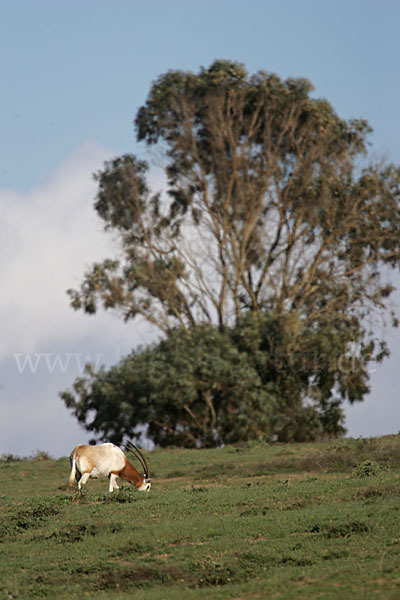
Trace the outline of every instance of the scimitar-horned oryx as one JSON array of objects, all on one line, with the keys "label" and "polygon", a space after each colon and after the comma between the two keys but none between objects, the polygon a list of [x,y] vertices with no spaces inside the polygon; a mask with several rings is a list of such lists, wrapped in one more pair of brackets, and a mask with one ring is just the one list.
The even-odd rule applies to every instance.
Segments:
[{"label": "scimitar-horned oryx", "polygon": [[151,481],[148,467],[145,459],[141,452],[135,445],[128,441],[123,444],[125,449],[133,454],[141,464],[144,471],[143,477],[130,462],[122,450],[117,446],[111,443],[105,443],[97,445],[77,445],[70,455],[71,469],[69,480],[69,487],[71,487],[76,479],[78,483],[78,489],[81,490],[83,485],[87,482],[89,478],[109,477],[109,492],[119,488],[116,480],[119,477],[135,485],[136,488],[141,491],[150,491],[151,485]]}]

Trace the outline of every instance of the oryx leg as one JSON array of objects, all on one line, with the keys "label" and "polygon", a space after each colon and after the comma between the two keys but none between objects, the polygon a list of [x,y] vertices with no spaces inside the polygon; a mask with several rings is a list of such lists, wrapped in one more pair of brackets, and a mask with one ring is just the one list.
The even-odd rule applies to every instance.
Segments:
[{"label": "oryx leg", "polygon": [[86,472],[82,474],[82,476],[78,482],[78,489],[81,490],[83,485],[85,485],[87,482],[90,476],[90,472]]},{"label": "oryx leg", "polygon": [[109,478],[109,492],[111,492],[115,489],[119,489],[119,487],[116,480],[117,480],[117,475],[114,473],[110,473]]}]

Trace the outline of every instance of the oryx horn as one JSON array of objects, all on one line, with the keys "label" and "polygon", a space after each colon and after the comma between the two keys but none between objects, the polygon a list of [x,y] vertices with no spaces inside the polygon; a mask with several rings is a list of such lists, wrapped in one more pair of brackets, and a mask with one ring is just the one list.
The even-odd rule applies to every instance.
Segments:
[{"label": "oryx horn", "polygon": [[141,464],[143,468],[146,479],[150,479],[150,476],[148,466],[146,461],[143,455],[139,449],[131,442],[126,440],[123,444],[125,448],[128,452],[130,452],[138,459]]}]

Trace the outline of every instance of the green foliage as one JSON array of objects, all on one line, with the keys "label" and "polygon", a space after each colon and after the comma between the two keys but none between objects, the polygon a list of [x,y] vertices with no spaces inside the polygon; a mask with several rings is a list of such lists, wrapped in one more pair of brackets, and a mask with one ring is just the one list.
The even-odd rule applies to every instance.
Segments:
[{"label": "green foliage", "polygon": [[372,475],[377,475],[381,470],[381,466],[376,462],[372,460],[367,460],[355,466],[353,471],[354,475],[360,477],[368,477]]},{"label": "green foliage", "polygon": [[101,370],[95,373],[88,369],[86,377],[76,381],[72,392],[65,392],[61,395],[67,405],[88,430],[95,432],[105,439],[120,442],[125,434],[130,437],[147,425],[146,434],[156,445],[169,446],[206,447],[252,439],[265,438],[271,431],[271,421],[275,399],[267,386],[263,386],[257,371],[249,362],[247,355],[234,346],[228,332],[221,332],[214,328],[198,326],[188,332],[174,331],[168,338],[138,354],[134,353],[109,371]]},{"label": "green foliage", "polygon": [[[153,148],[161,158],[166,176],[166,195],[151,192],[146,177],[148,164],[128,154],[107,162],[95,176],[99,189],[94,207],[107,229],[117,236],[121,250],[118,257],[92,265],[78,290],[69,290],[72,306],[91,314],[101,307],[116,311],[126,322],[140,315],[162,331],[167,343],[134,360],[134,389],[139,388],[139,400],[126,402],[127,415],[122,415],[112,405],[111,397],[120,409],[118,387],[128,387],[116,380],[129,367],[119,366],[109,374],[101,372],[98,377],[107,379],[109,398],[98,380],[76,384],[78,400],[72,394],[62,395],[82,423],[87,423],[84,397],[97,413],[90,424],[95,431],[107,430],[114,437],[142,422],[159,444],[205,445],[276,434],[282,441],[318,438],[343,433],[341,402],[361,400],[368,391],[368,361],[382,360],[389,352],[377,334],[376,317],[390,315],[393,326],[399,321],[387,302],[394,288],[386,280],[388,269],[398,266],[400,257],[400,169],[383,161],[375,163],[367,158],[368,136],[372,128],[362,119],[342,120],[327,100],[312,98],[312,84],[304,78],[282,80],[274,74],[261,71],[251,76],[241,64],[220,59],[198,73],[170,71],[156,79],[134,122],[138,141]],[[180,359],[171,351],[174,344],[187,351],[187,360]],[[210,333],[203,344],[201,327],[218,328],[218,334]],[[205,349],[212,354],[211,335],[215,335],[216,356],[207,362]],[[159,393],[163,377],[168,400],[162,400]],[[225,355],[232,357],[232,371],[228,378]],[[165,373],[154,373],[151,364],[158,362]],[[137,373],[151,371],[149,384]],[[192,343],[193,335],[199,343],[198,357]],[[112,412],[115,418],[114,432],[110,430]],[[87,386],[96,386],[96,393],[87,392]],[[204,387],[204,372],[211,379]],[[105,406],[98,404],[103,394]]]},{"label": "green foliage", "polygon": [[52,457],[45,451],[37,450],[35,453],[28,457],[21,457],[10,453],[8,454],[2,454],[0,457],[0,461],[7,462],[5,463],[12,462],[23,460],[40,461],[48,460]]},{"label": "green foliage", "polygon": [[[206,447],[251,440],[308,441],[324,437],[337,437],[344,433],[341,398],[361,399],[366,389],[366,365],[354,366],[355,357],[344,356],[353,331],[339,322],[296,334],[291,316],[276,317],[250,313],[241,319],[234,329],[226,328],[222,331],[210,326],[196,326],[187,331],[175,330],[165,339],[139,353],[133,353],[111,369],[94,372],[89,366],[85,376],[77,379],[71,391],[62,392],[61,396],[81,423],[100,438],[120,442],[124,436],[132,437],[141,431],[157,445],[166,446]],[[345,360],[350,364],[344,370]]]},{"label": "green foliage", "polygon": [[[289,314],[278,317],[249,314],[240,320],[232,334],[235,345],[247,355],[249,361],[254,367],[264,388],[269,390],[276,402],[271,429],[273,435],[280,441],[307,441],[316,439],[322,436],[336,437],[344,433],[342,410],[340,406],[340,395],[349,394],[351,387],[347,381],[347,386],[343,385],[343,374],[340,363],[352,337],[352,329],[342,323],[323,324],[318,328],[296,331],[296,323]],[[360,399],[366,390],[365,385],[366,373],[364,368],[359,367],[357,373],[353,373],[353,399]]]},{"label": "green foliage", "polygon": [[[141,494],[127,486],[112,494],[105,493],[106,481],[91,479],[81,497],[65,490],[69,468],[68,459],[35,462],[21,459],[12,463],[0,462],[0,598],[77,598],[155,600],[182,598],[186,600],[279,597],[284,600],[325,598],[330,599],[396,598],[399,590],[398,573],[400,529],[399,523],[400,457],[398,436],[367,440],[341,440],[334,443],[294,444],[254,444],[208,450],[158,450],[145,454],[155,475],[151,494]],[[367,460],[386,468],[366,478],[354,476],[353,468]]]}]

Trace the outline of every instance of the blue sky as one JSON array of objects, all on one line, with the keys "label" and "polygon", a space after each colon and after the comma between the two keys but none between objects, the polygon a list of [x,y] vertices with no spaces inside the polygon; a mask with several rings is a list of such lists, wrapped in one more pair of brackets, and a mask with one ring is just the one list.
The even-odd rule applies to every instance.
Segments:
[{"label": "blue sky", "polygon": [[[145,343],[155,335],[142,324],[123,325],[109,314],[89,318],[71,311],[64,289],[76,285],[89,263],[112,252],[112,241],[105,237],[92,209],[95,188],[91,176],[107,158],[126,152],[145,154],[135,141],[132,123],[137,109],[144,102],[152,81],[169,69],[197,70],[219,57],[243,62],[251,73],[261,69],[286,77],[304,76],[313,82],[316,96],[327,98],[342,118],[366,117],[374,129],[372,153],[400,163],[400,82],[398,62],[400,54],[400,3],[394,0],[218,0],[198,2],[177,0],[144,2],[121,0],[0,0],[0,276],[3,283],[0,301],[0,326],[3,333],[0,348],[0,452],[27,454],[40,447],[56,456],[67,454],[75,443],[88,439],[57,398],[58,391],[71,385],[85,356],[111,364],[134,344]],[[381,366],[371,366],[372,393],[365,402],[347,410],[347,425],[352,436],[396,433],[400,428],[397,366],[400,356],[399,333],[390,334],[391,359]],[[32,362],[21,363],[29,355]]]}]

